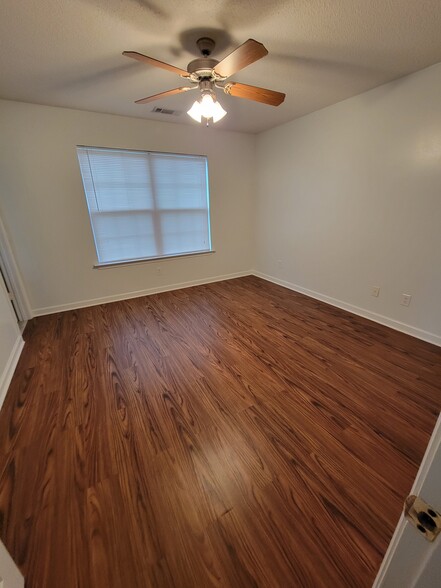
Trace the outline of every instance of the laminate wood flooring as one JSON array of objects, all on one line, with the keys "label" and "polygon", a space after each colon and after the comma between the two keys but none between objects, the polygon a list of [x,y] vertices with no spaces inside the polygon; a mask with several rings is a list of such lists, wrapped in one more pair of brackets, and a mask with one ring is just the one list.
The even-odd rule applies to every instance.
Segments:
[{"label": "laminate wood flooring", "polygon": [[77,588],[342,587],[361,588],[371,586],[420,463],[441,406],[441,349],[252,276],[37,318],[25,328],[25,346],[0,415],[0,536],[26,577],[26,588]]}]

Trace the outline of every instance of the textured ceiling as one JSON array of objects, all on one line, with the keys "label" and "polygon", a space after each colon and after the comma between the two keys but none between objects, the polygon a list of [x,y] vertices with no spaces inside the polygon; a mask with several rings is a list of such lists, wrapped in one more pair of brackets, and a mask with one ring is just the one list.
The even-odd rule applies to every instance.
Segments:
[{"label": "textured ceiling", "polygon": [[[182,85],[182,80],[174,74],[138,63],[122,56],[122,50],[138,51],[186,69],[187,63],[194,58],[193,41],[201,31],[211,30],[219,43],[213,57],[219,59],[250,37],[263,42],[270,55],[233,76],[234,80],[285,92],[287,96],[284,104],[276,108],[219,94],[219,100],[229,113],[217,126],[231,130],[259,132],[359,93],[437,62],[441,61],[441,0],[271,0],[53,0],[2,0],[0,4],[0,97],[9,99],[198,125],[185,114],[197,93],[187,93],[142,106],[133,104],[133,100]],[[154,106],[181,110],[182,115],[174,117],[151,113]]]}]

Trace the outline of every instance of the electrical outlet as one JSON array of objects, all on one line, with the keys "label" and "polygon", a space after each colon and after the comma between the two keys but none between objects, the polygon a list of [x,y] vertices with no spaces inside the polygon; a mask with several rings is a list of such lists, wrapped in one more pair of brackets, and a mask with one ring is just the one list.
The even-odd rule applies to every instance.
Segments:
[{"label": "electrical outlet", "polygon": [[400,304],[404,306],[408,307],[410,304],[412,296],[409,294],[405,294],[404,292],[401,296],[401,300]]},{"label": "electrical outlet", "polygon": [[161,273],[161,268],[159,265],[156,269],[156,272],[159,276]]},{"label": "electrical outlet", "polygon": [[378,297],[380,292],[380,287],[371,287],[371,296],[376,297]]},{"label": "electrical outlet", "polygon": [[278,268],[282,268],[283,266],[283,262],[280,258],[278,261],[277,259],[277,264]]}]

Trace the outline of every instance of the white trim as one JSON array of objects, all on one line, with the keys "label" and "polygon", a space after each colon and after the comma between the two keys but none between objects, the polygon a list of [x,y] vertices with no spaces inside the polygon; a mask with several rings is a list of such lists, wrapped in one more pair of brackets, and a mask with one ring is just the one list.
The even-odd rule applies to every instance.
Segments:
[{"label": "white trim", "polygon": [[[441,412],[433,431],[416,477],[411,490],[409,494],[419,495],[433,462],[434,457],[441,443]],[[381,588],[390,566],[393,559],[399,546],[400,541],[407,526],[409,524],[402,513],[399,520],[377,575],[372,588]]]},{"label": "white trim", "polygon": [[76,309],[129,299],[175,290],[182,289],[194,286],[207,284],[250,275],[253,273],[249,270],[235,273],[196,280],[152,288],[113,295],[59,305],[33,309],[33,316],[39,316]]},{"label": "white trim", "polygon": [[2,258],[11,284],[16,301],[22,315],[22,319],[25,320],[32,318],[32,314],[26,290],[13,254],[6,230],[0,217],[0,248],[3,252]]},{"label": "white trim", "polygon": [[441,336],[412,326],[390,318],[380,314],[372,312],[340,300],[277,278],[258,271],[252,270],[255,276],[303,294],[331,305],[389,327],[395,330],[402,332],[441,347]]},{"label": "white trim", "polygon": [[208,278],[135,291],[75,302],[33,309],[32,316],[39,316],[71,310],[139,297],[211,283],[251,275],[279,285],[355,314],[436,345],[441,347],[441,336],[417,328],[376,313],[372,312],[334,298],[260,272],[256,270],[249,270]]},{"label": "white trim", "polygon": [[123,260],[117,261],[97,263],[93,266],[93,269],[106,269],[114,267],[118,267],[128,265],[139,264],[162,261],[170,260],[178,258],[208,255],[212,254],[217,252],[212,249],[210,250],[198,251],[192,252],[172,254],[146,258],[132,259]]},{"label": "white trim", "polygon": [[24,341],[20,333],[20,335],[17,338],[5,367],[2,374],[0,376],[0,409],[3,403],[17,364],[21,354],[24,345]]}]

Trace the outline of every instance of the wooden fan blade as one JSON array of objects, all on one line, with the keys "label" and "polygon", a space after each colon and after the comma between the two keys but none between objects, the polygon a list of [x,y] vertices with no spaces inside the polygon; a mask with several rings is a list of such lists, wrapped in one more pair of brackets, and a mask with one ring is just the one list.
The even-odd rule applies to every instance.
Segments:
[{"label": "wooden fan blade", "polygon": [[143,104],[163,98],[188,91],[190,90],[197,89],[197,86],[193,87],[182,87],[159,93],[145,98],[141,99],[135,101],[136,104]]},{"label": "wooden fan blade", "polygon": [[280,105],[284,101],[286,94],[271,90],[234,82],[230,82],[224,87],[224,92],[233,96],[255,101],[274,106]]},{"label": "wooden fan blade", "polygon": [[135,59],[139,61],[156,67],[161,68],[184,77],[189,77],[189,73],[187,71],[166,63],[145,55],[132,51],[124,51],[122,54],[125,56]]},{"label": "wooden fan blade", "polygon": [[219,75],[226,78],[241,70],[251,64],[260,59],[268,54],[268,52],[264,45],[252,39],[249,39],[238,47],[215,66],[214,71]]}]

